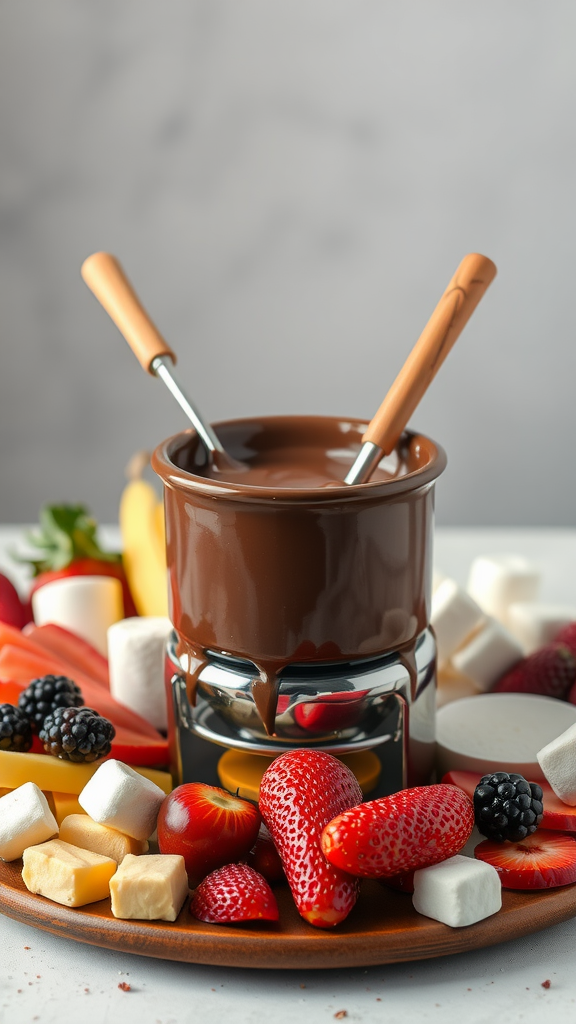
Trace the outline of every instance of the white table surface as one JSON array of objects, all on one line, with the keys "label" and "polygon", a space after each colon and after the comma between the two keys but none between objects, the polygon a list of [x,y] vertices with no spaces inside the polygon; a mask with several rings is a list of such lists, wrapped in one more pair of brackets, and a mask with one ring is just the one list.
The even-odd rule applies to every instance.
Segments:
[{"label": "white table surface", "polygon": [[[274,1020],[275,1024],[300,1020],[333,1021],[337,1012],[345,1009],[349,1021],[399,1023],[437,1021],[446,1024],[476,1024],[548,1021],[557,1016],[572,1022],[576,1017],[576,919],[527,937],[484,950],[427,961],[363,969],[286,972],[220,968],[161,961],[75,943],[0,916],[0,1024],[38,1021],[42,1024],[76,1024],[86,1018],[93,1024],[121,1021],[125,1024],[195,1024],[209,1020],[254,1024]],[[576,604],[576,530],[446,529],[437,531],[435,560],[439,569],[465,583],[471,559],[479,553],[513,552],[525,555],[542,567],[544,600]],[[0,528],[0,566],[16,576],[6,548],[20,536],[18,528]],[[123,980],[131,986],[126,994],[117,987]],[[550,989],[541,986],[549,979]]]}]

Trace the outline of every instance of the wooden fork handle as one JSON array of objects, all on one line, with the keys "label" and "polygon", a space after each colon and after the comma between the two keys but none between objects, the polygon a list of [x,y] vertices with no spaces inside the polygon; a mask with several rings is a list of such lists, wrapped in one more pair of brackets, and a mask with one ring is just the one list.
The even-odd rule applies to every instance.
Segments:
[{"label": "wooden fork handle", "polygon": [[496,265],[488,258],[479,254],[469,254],[464,257],[415,345],[363,437],[363,442],[371,442],[377,445],[387,454],[392,451],[411,416],[480,300],[497,273]]},{"label": "wooden fork handle", "polygon": [[151,365],[156,356],[167,355],[175,363],[176,357],[140,303],[118,260],[113,255],[103,252],[97,252],[87,258],[82,265],[81,272],[84,281],[109,315],[128,343],[142,366],[147,372],[152,373]]}]

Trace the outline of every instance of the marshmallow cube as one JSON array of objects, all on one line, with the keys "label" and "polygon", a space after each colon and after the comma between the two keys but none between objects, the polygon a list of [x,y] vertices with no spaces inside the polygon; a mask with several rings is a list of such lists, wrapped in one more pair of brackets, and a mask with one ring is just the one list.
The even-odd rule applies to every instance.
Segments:
[{"label": "marshmallow cube", "polygon": [[501,884],[497,870],[491,865],[462,855],[457,855],[444,861],[416,871],[414,875],[414,885],[413,904],[417,912],[452,927],[461,927],[471,925],[496,913],[502,906]]},{"label": "marshmallow cube", "polygon": [[471,597],[451,579],[443,579],[432,597],[431,622],[436,637],[439,663],[447,661],[483,619],[483,611]]},{"label": "marshmallow cube", "polygon": [[444,573],[434,567],[432,577],[432,594],[434,594],[442,582],[447,578]]},{"label": "marshmallow cube", "polygon": [[0,798],[0,857],[7,862],[20,858],[27,847],[42,843],[58,833],[58,825],[44,794],[35,783],[28,782]]},{"label": "marshmallow cube", "polygon": [[164,679],[164,665],[165,643],[173,627],[169,619],[164,617],[141,616],[124,619],[112,625],[108,630],[108,652],[111,694],[118,700],[139,714],[160,730],[167,729],[167,712]]},{"label": "marshmallow cube", "polygon": [[535,600],[540,584],[540,573],[536,567],[524,558],[513,555],[491,557],[482,556],[475,559],[472,564],[467,587],[469,594],[480,606],[487,615],[492,616],[507,624],[507,615],[509,606],[514,603]]},{"label": "marshmallow cube", "polygon": [[507,614],[508,628],[522,645],[526,655],[531,654],[540,647],[546,645],[555,639],[556,635],[567,625],[576,621],[576,606],[552,605],[533,602],[517,602],[509,606]]},{"label": "marshmallow cube", "polygon": [[107,655],[107,630],[115,622],[122,619],[124,613],[122,587],[118,579],[106,576],[75,576],[60,579],[47,583],[37,589],[32,596],[32,605],[34,620],[37,625],[55,623],[70,630],[89,642],[103,655]]},{"label": "marshmallow cube", "polygon": [[546,779],[558,797],[562,802],[571,806],[576,806],[576,723],[541,749],[537,754],[538,762]]},{"label": "marshmallow cube", "polygon": [[104,762],[97,770],[79,795],[78,800],[81,806],[93,820],[116,829],[135,839],[145,840],[154,832],[160,807],[165,797],[164,791],[126,765],[116,760],[110,760]]},{"label": "marshmallow cube", "polygon": [[454,668],[471,679],[482,691],[487,691],[515,664],[524,657],[523,647],[497,620],[488,620],[486,624],[472,639],[467,645],[453,655],[452,661]]}]

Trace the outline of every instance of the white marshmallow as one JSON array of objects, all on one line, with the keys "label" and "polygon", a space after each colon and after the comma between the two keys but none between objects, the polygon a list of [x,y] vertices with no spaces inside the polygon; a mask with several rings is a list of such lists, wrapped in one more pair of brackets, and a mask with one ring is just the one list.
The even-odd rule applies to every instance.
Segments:
[{"label": "white marshmallow", "polygon": [[431,623],[436,637],[439,663],[447,661],[472,632],[484,617],[482,609],[454,580],[446,578],[442,581],[433,596],[431,607]]},{"label": "white marshmallow", "polygon": [[537,754],[538,762],[546,779],[560,800],[566,804],[576,806],[576,723],[541,749]]},{"label": "white marshmallow", "polygon": [[418,913],[453,927],[461,927],[471,925],[496,913],[502,906],[501,884],[498,871],[491,865],[460,854],[439,863],[414,872],[414,884],[413,905]]},{"label": "white marshmallow", "polygon": [[34,620],[37,625],[56,623],[74,632],[89,642],[103,655],[107,655],[107,630],[115,622],[124,617],[122,587],[118,579],[106,576],[72,576],[48,582],[37,589],[32,596],[32,605]]},{"label": "white marshmallow", "polygon": [[113,624],[108,630],[108,655],[111,693],[114,697],[149,721],[158,729],[165,730],[167,726],[167,705],[164,682],[164,660],[166,640],[173,628],[169,618],[162,617],[142,616],[124,619]]},{"label": "white marshmallow", "polygon": [[78,801],[83,809],[97,822],[110,826],[136,839],[143,840],[148,839],[156,827],[157,816],[165,795],[162,789],[118,760],[108,760],[101,765],[78,796]]},{"label": "white marshmallow", "polygon": [[554,640],[559,631],[569,624],[576,621],[576,606],[551,605],[527,601],[529,602],[517,602],[510,605],[507,612],[508,628],[523,646],[525,653],[529,654]]},{"label": "white marshmallow", "polygon": [[487,621],[485,626],[475,635],[467,645],[452,656],[452,663],[457,670],[472,679],[481,690],[487,691],[515,664],[524,657],[523,649],[517,640],[498,622],[492,619]]},{"label": "white marshmallow", "polygon": [[472,564],[467,587],[469,593],[487,615],[494,616],[506,625],[508,608],[513,603],[535,600],[540,584],[540,572],[534,565],[522,557],[514,555],[482,556],[475,559]]},{"label": "white marshmallow", "polygon": [[436,706],[439,708],[453,701],[459,700],[463,698],[477,695],[481,692],[478,686],[468,677],[456,671],[450,663],[446,663],[439,668],[437,677],[436,700]]},{"label": "white marshmallow", "polygon": [[28,782],[0,798],[0,857],[7,862],[19,858],[28,847],[40,844],[58,834],[58,825],[50,809],[44,794],[35,783]]}]

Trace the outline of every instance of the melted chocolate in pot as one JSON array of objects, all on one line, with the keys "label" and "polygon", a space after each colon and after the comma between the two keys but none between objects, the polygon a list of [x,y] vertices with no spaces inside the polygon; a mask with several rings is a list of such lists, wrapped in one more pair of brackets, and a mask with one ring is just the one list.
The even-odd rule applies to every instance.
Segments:
[{"label": "melted chocolate in pot", "polygon": [[423,435],[407,434],[368,484],[346,486],[342,482],[359,449],[366,424],[327,417],[267,417],[246,421],[232,421],[215,427],[227,452],[242,464],[240,468],[209,466],[193,431],[175,436],[155,451],[152,464],[164,481],[166,498],[167,554],[170,579],[172,620],[190,660],[188,691],[191,704],[208,649],[251,661],[256,667],[252,695],[268,733],[273,734],[280,673],[289,664],[349,661],[399,650],[415,689],[414,641],[429,622],[433,512],[433,482],[446,465],[443,451]]}]

